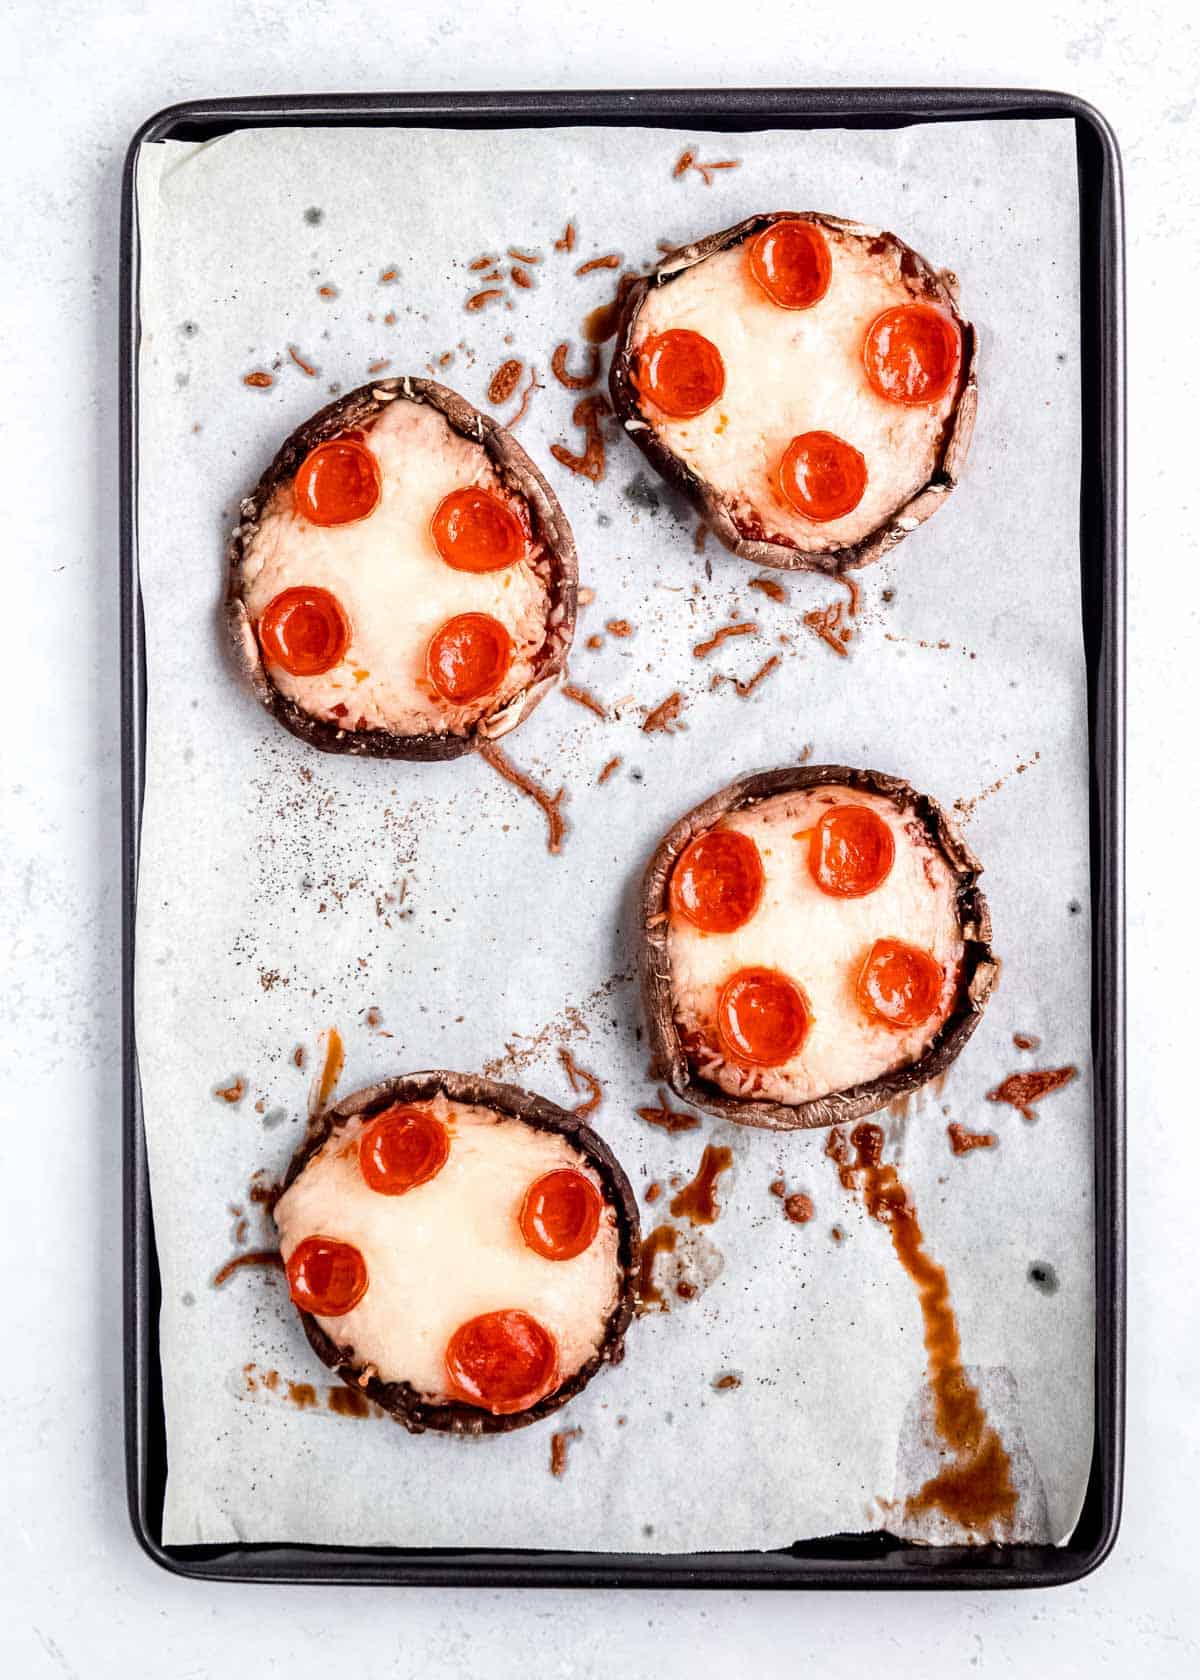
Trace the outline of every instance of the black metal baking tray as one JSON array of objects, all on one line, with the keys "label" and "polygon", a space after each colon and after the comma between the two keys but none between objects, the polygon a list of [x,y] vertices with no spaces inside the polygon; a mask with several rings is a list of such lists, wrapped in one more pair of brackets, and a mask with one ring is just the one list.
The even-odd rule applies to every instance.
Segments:
[{"label": "black metal baking tray", "polygon": [[[128,1503],[135,1536],[151,1558],[175,1574],[213,1580],[429,1585],[939,1588],[1042,1586],[1078,1580],[1102,1562],[1113,1546],[1119,1526],[1123,1455],[1125,1310],[1124,971],[1124,297],[1121,168],[1116,141],[1104,118],[1084,101],[1059,93],[1015,89],[808,89],[307,96],[211,100],[176,105],[149,119],[133,138],[125,165],[121,229],[121,629],[123,765],[123,1027],[125,1419]],[[161,1522],[167,1465],[158,1338],[160,1295],[133,1029],[134,908],[144,769],[145,669],[136,537],[138,282],[135,161],[141,143],[166,139],[204,140],[241,128],[285,125],[479,128],[581,124],[680,127],[690,131],[735,132],[767,128],[890,128],[930,122],[1065,118],[1076,124],[1080,203],[1082,378],[1080,556],[1089,706],[1096,1256],[1095,1442],[1088,1489],[1078,1524],[1067,1545],[924,1548],[879,1535],[830,1537],[771,1552],[726,1552],[667,1556],[530,1550],[314,1547],[287,1544],[163,1546]]]}]

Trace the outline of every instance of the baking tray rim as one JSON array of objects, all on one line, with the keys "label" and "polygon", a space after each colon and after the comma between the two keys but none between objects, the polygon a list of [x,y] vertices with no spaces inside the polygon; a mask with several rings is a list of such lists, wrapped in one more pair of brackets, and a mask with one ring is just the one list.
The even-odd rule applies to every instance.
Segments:
[{"label": "baking tray rim", "polygon": [[[1094,106],[1072,94],[1026,88],[823,88],[611,90],[279,96],[194,100],[168,106],[147,119],[131,139],[123,171],[120,228],[119,435],[122,842],[123,1278],[127,1503],[134,1536],[148,1558],[171,1573],[190,1579],[352,1584],[945,1589],[1049,1586],[1078,1581],[1099,1567],[1115,1546],[1121,1518],[1125,1393],[1125,1015],[1124,946],[1125,512],[1124,263],[1120,152],[1110,124]],[[1079,152],[1083,435],[1080,499],[1080,547],[1088,673],[1093,921],[1092,1045],[1095,1074],[1096,1339],[1093,1461],[1081,1517],[1065,1546],[921,1548],[880,1535],[828,1537],[781,1551],[666,1554],[306,1546],[290,1544],[165,1547],[150,1512],[151,1455],[157,1450],[160,1488],[165,1464],[157,1321],[158,1283],[134,1038],[134,946],[137,860],[144,775],[145,670],[136,532],[137,454],[137,293],[136,160],[142,144],[183,134],[197,138],[238,128],[298,123],[315,126],[675,126],[714,132],[770,127],[900,127],[926,121],[1072,118]]]}]

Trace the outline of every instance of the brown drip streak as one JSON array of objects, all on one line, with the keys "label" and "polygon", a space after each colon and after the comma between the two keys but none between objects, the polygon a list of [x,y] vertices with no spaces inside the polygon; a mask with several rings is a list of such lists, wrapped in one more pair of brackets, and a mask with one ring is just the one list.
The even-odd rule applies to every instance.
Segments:
[{"label": "brown drip streak", "polygon": [[612,270],[620,267],[621,257],[619,253],[611,253],[588,260],[578,266],[575,271],[576,276],[583,276],[598,270]]},{"label": "brown drip streak", "polygon": [[802,620],[803,624],[836,653],[841,657],[848,657],[847,641],[850,635],[849,628],[842,626],[845,602],[837,601],[821,608],[815,608],[804,614]]},{"label": "brown drip streak", "polygon": [[551,1474],[560,1479],[566,1472],[568,1461],[568,1447],[572,1441],[580,1439],[583,1433],[582,1428],[577,1426],[552,1433],[551,1439],[550,1466]]},{"label": "brown drip streak", "polygon": [[370,1403],[362,1394],[345,1386],[338,1386],[329,1388],[327,1395],[327,1409],[337,1415],[359,1418],[368,1418],[370,1414]]},{"label": "brown drip streak", "polygon": [[788,596],[785,587],[773,578],[762,576],[750,580],[748,587],[761,592],[777,603],[786,603]]},{"label": "brown drip streak", "polygon": [[952,1122],[946,1127],[953,1155],[960,1156],[979,1148],[995,1147],[998,1141],[995,1134],[988,1132],[970,1132],[958,1122]]},{"label": "brown drip streak", "polygon": [[562,684],[561,691],[564,697],[584,707],[602,719],[607,719],[607,710],[601,701],[584,686],[572,684]]},{"label": "brown drip streak", "polygon": [[593,1113],[600,1105],[603,1095],[603,1086],[598,1077],[577,1065],[568,1047],[562,1046],[557,1052],[573,1092],[589,1091],[588,1097],[571,1111],[579,1118],[585,1118]]},{"label": "brown drip streak", "polygon": [[683,1187],[669,1204],[671,1214],[676,1217],[687,1217],[693,1226],[714,1224],[722,1210],[716,1195],[720,1174],[732,1167],[733,1157],[732,1150],[726,1146],[715,1146],[705,1145],[697,1175]]},{"label": "brown drip streak", "polygon": [[843,1188],[861,1192],[868,1215],[887,1226],[898,1260],[917,1288],[923,1319],[928,1376],[934,1404],[934,1426],[951,1455],[937,1474],[904,1502],[908,1517],[937,1508],[964,1528],[983,1533],[1010,1532],[1019,1496],[1011,1481],[1010,1462],[997,1432],[991,1426],[977,1392],[964,1373],[958,1330],[945,1271],[927,1253],[916,1212],[894,1166],[881,1161],[884,1135],[881,1127],[861,1121],[850,1135],[856,1159],[841,1131],[833,1128],[825,1152],[837,1165]]},{"label": "brown drip streak", "polygon": [[614,774],[622,762],[621,755],[608,760],[601,770],[597,779],[597,785],[603,785]]},{"label": "brown drip streak", "polygon": [[469,311],[476,312],[483,308],[493,299],[501,297],[503,294],[500,288],[493,287],[484,289],[472,295],[467,299],[464,307]]},{"label": "brown drip streak", "polygon": [[566,791],[562,788],[552,796],[510,760],[494,742],[480,748],[480,757],[495,771],[538,805],[546,817],[548,826],[547,849],[553,855],[559,855],[566,826],[559,807]]},{"label": "brown drip streak", "polygon": [[699,1116],[679,1110],[675,1110],[670,1107],[664,1090],[660,1087],[657,1091],[658,1107],[640,1107],[636,1109],[637,1115],[648,1123],[671,1133],[694,1129],[700,1125]]},{"label": "brown drip streak", "polygon": [[543,387],[538,377],[536,368],[530,367],[530,376],[517,411],[507,423],[507,429],[511,431],[523,419],[534,391]]},{"label": "brown drip streak", "polygon": [[1029,1122],[1038,1119],[1032,1105],[1043,1097],[1063,1087],[1076,1077],[1078,1070],[1073,1066],[1065,1066],[1057,1069],[1036,1070],[1010,1075],[994,1090],[987,1093],[987,1100],[996,1103],[1006,1103],[1013,1107]]},{"label": "brown drip streak", "polygon": [[551,359],[551,369],[556,379],[568,390],[581,391],[590,388],[599,378],[601,366],[601,353],[597,345],[589,345],[587,367],[582,375],[571,375],[566,365],[570,347],[569,343],[565,341],[555,347]]},{"label": "brown drip streak", "polygon": [[550,451],[554,458],[570,470],[596,484],[603,478],[605,467],[605,447],[601,424],[603,417],[611,413],[611,408],[606,398],[598,393],[581,399],[573,410],[572,423],[585,431],[585,446],[582,455],[575,455],[562,444],[550,444]]},{"label": "brown drip streak", "polygon": [[653,1281],[654,1264],[658,1254],[675,1251],[679,1232],[672,1226],[663,1224],[655,1228],[642,1240],[640,1269],[637,1290],[639,1315],[652,1310],[667,1311],[665,1297]]},{"label": "brown drip streak", "polygon": [[235,1272],[244,1268],[264,1266],[281,1270],[285,1269],[282,1257],[278,1250],[259,1249],[246,1251],[230,1258],[214,1275],[211,1282],[213,1288],[221,1288]]},{"label": "brown drip streak", "polygon": [[313,1100],[313,1112],[320,1113],[326,1108],[336,1088],[344,1063],[344,1047],[340,1033],[336,1027],[330,1027],[325,1034],[325,1059],[320,1077],[314,1089]]},{"label": "brown drip streak", "polygon": [[503,405],[511,398],[520,382],[524,369],[522,361],[515,358],[510,358],[501,363],[490,380],[487,393],[489,403],[495,406]]},{"label": "brown drip streak", "polygon": [[306,376],[315,377],[319,370],[303,358],[295,345],[288,345],[288,352],[289,356],[293,362]]},{"label": "brown drip streak", "polygon": [[712,687],[718,687],[725,683],[731,683],[740,698],[746,698],[779,667],[781,660],[779,655],[771,655],[753,676],[745,680],[718,674],[713,679]]},{"label": "brown drip streak", "polygon": [[658,705],[649,711],[641,727],[644,733],[673,733],[683,707],[683,695],[676,690]]},{"label": "brown drip streak", "polygon": [[711,637],[694,645],[692,650],[693,656],[699,659],[704,658],[728,639],[758,633],[758,625],[751,621],[731,623],[716,630]]}]

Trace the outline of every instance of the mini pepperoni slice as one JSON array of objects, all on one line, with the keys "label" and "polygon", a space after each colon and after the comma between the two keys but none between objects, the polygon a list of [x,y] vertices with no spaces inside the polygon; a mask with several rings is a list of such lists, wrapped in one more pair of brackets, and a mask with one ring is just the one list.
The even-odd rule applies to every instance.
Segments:
[{"label": "mini pepperoni slice", "polygon": [[430,1180],[440,1172],[449,1156],[449,1137],[445,1126],[426,1110],[395,1105],[373,1119],[360,1136],[358,1155],[362,1176],[372,1190],[385,1195],[400,1195]]},{"label": "mini pepperoni slice", "polygon": [[339,601],[329,590],[316,586],[294,586],[283,591],[270,601],[258,624],[259,638],[265,660],[295,676],[319,675],[335,667],[346,654],[351,635],[349,620]]},{"label": "mini pepperoni slice", "polygon": [[373,512],[381,496],[381,476],[379,464],[374,454],[360,438],[344,435],[317,446],[304,458],[294,480],[294,504],[297,513],[311,523],[321,526],[336,526],[361,521]]},{"label": "mini pepperoni slice", "polygon": [[286,1273],[292,1300],[301,1310],[322,1317],[338,1317],[350,1312],[366,1292],[368,1285],[367,1266],[362,1253],[353,1245],[323,1236],[313,1236],[303,1240],[292,1253],[286,1265]]},{"label": "mini pepperoni slice", "polygon": [[558,1348],[555,1337],[527,1312],[513,1308],[485,1313],[460,1324],[451,1337],[443,1357],[452,1397],[499,1416],[525,1410],[557,1386]]},{"label": "mini pepperoni slice", "polygon": [[730,933],[751,919],[761,900],[765,877],[759,849],[751,837],[734,829],[715,829],[692,840],[676,862],[671,878],[670,896],[672,908],[704,933]]},{"label": "mini pepperoni slice", "polygon": [[585,1174],[572,1168],[562,1168],[550,1172],[537,1179],[526,1192],[519,1217],[520,1227],[527,1247],[552,1262],[571,1259],[586,1251],[597,1234],[603,1204],[599,1190]]},{"label": "mini pepperoni slice", "polygon": [[717,1003],[717,1031],[724,1050],[735,1060],[761,1066],[780,1066],[797,1053],[807,1036],[811,1022],[810,1008],[800,987],[781,971],[764,967],[748,967],[735,972],[724,984]]},{"label": "mini pepperoni slice", "polygon": [[887,309],[874,320],[864,340],[864,362],[868,381],[877,394],[887,401],[908,406],[917,406],[938,401],[950,388],[958,372],[961,351],[959,329],[951,317],[928,304],[908,304]]},{"label": "mini pepperoni slice", "polygon": [[863,897],[877,889],[890,873],[894,862],[895,844],[892,831],[887,822],[869,807],[853,804],[840,804],[823,815],[811,835],[808,858],[810,871],[820,891],[835,897]]},{"label": "mini pepperoni slice", "polygon": [[519,518],[505,502],[491,490],[477,486],[469,486],[451,492],[442,499],[433,515],[430,528],[433,541],[442,560],[454,570],[483,573],[506,568],[521,559],[526,549],[526,533]]},{"label": "mini pepperoni slice", "polygon": [[467,703],[490,693],[500,685],[511,666],[514,654],[512,639],[503,624],[489,614],[467,613],[450,618],[431,637],[427,652],[427,668],[429,679],[441,697],[452,703]]},{"label": "mini pepperoni slice", "polygon": [[827,431],[813,431],[793,437],[782,458],[779,470],[780,489],[787,502],[804,517],[818,523],[830,522],[851,512],[861,500],[867,485],[867,468],[863,455],[848,442]]},{"label": "mini pepperoni slice", "polygon": [[725,385],[724,363],[717,347],[702,335],[689,329],[671,329],[645,339],[637,355],[634,382],[640,394],[671,418],[692,418],[704,412],[722,395]]},{"label": "mini pepperoni slice", "polygon": [[761,231],[749,245],[749,263],[751,274],[759,286],[777,306],[792,310],[808,309],[824,296],[830,284],[832,266],[827,240],[813,223],[797,218],[777,221]]},{"label": "mini pepperoni slice", "polygon": [[928,952],[898,940],[884,938],[874,942],[859,974],[856,985],[857,998],[864,1011],[894,1028],[918,1027],[935,1013],[941,997],[944,979],[942,967]]}]

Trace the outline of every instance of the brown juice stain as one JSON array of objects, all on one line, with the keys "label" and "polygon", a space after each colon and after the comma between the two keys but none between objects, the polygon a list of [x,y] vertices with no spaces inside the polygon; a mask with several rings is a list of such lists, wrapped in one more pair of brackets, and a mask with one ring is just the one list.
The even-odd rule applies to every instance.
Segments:
[{"label": "brown juice stain", "polygon": [[945,1271],[927,1254],[918,1218],[894,1166],[882,1163],[882,1128],[864,1121],[855,1127],[850,1139],[856,1158],[841,1131],[833,1129],[825,1153],[836,1162],[843,1188],[862,1192],[867,1214],[887,1226],[897,1257],[916,1287],[924,1324],[924,1340],[936,1431],[952,1456],[940,1471],[904,1502],[906,1515],[916,1515],[935,1507],[966,1529],[987,1534],[1010,1531],[1019,1497],[1011,1481],[1010,1462],[997,1433],[990,1425],[978,1393],[963,1371],[958,1330]]},{"label": "brown juice stain", "polygon": [[284,1269],[282,1257],[278,1250],[271,1249],[248,1250],[234,1256],[218,1269],[211,1280],[213,1288],[220,1288],[235,1272],[244,1268],[268,1266],[280,1270]]},{"label": "brown juice stain", "polygon": [[311,1383],[288,1381],[287,1399],[301,1410],[317,1406],[317,1395],[314,1387]]},{"label": "brown juice stain", "polygon": [[1073,1065],[1055,1069],[1033,1070],[1008,1076],[999,1087],[987,1093],[987,1100],[996,1103],[1005,1103],[1017,1109],[1028,1122],[1038,1119],[1032,1105],[1045,1096],[1063,1087],[1075,1078],[1078,1070]]},{"label": "brown juice stain", "polygon": [[665,1298],[654,1282],[653,1275],[655,1260],[660,1253],[674,1252],[679,1234],[671,1225],[659,1225],[642,1240],[640,1269],[637,1290],[639,1315],[652,1310],[666,1311]]},{"label": "brown juice stain", "polygon": [[1012,1035],[1013,1044],[1019,1051],[1034,1051],[1040,1047],[1040,1039],[1036,1036],[1017,1032]]},{"label": "brown juice stain", "polygon": [[311,1112],[320,1113],[327,1107],[336,1087],[344,1065],[344,1046],[340,1033],[336,1027],[330,1027],[325,1033],[325,1055],[321,1073],[314,1085],[311,1100]]},{"label": "brown juice stain", "polygon": [[694,1226],[714,1224],[721,1211],[716,1192],[720,1174],[731,1167],[733,1159],[732,1150],[726,1146],[706,1145],[696,1176],[682,1188],[669,1204],[672,1216],[686,1216]]},{"label": "brown juice stain", "polygon": [[327,1404],[328,1410],[338,1415],[356,1418],[366,1418],[370,1416],[370,1403],[362,1394],[345,1386],[330,1387],[327,1393]]}]

